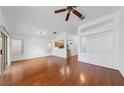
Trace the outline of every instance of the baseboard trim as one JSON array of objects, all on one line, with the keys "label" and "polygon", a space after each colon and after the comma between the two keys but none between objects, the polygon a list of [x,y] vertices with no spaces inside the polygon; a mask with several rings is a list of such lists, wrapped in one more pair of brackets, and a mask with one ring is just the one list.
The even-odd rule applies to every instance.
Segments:
[{"label": "baseboard trim", "polygon": [[123,78],[124,78],[124,74],[120,69],[119,71]]},{"label": "baseboard trim", "polygon": [[32,58],[29,58],[20,60],[16,60],[11,62],[12,64],[17,62],[24,61],[33,60],[43,58],[47,57],[51,57],[51,55],[47,55],[49,56],[44,56]]},{"label": "baseboard trim", "polygon": [[[77,62],[82,63],[83,63],[95,66],[104,68],[116,71],[117,71],[121,72],[117,69],[111,68],[103,66],[98,65],[85,62],[79,61]],[[54,57],[56,57],[66,60],[67,58],[60,57],[52,55]],[[72,56],[70,57],[75,57],[79,55],[74,55],[76,56]]]},{"label": "baseboard trim", "polygon": [[112,70],[119,71],[118,69],[111,68],[99,65],[95,64],[88,63],[86,62],[78,61],[78,62],[87,64],[95,66],[104,68]]}]

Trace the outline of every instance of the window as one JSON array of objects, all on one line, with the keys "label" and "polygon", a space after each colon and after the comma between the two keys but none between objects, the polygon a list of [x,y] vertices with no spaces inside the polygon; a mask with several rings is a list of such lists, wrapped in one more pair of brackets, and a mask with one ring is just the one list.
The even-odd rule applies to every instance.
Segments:
[{"label": "window", "polygon": [[23,54],[23,40],[19,39],[12,39],[12,55],[14,56],[18,56]]}]

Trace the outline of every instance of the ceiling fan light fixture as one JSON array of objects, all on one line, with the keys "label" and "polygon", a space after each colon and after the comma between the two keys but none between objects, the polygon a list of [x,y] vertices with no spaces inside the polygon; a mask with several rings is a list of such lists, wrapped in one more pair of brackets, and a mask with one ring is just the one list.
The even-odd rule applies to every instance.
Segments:
[{"label": "ceiling fan light fixture", "polygon": [[82,15],[80,18],[82,20],[86,17]]}]

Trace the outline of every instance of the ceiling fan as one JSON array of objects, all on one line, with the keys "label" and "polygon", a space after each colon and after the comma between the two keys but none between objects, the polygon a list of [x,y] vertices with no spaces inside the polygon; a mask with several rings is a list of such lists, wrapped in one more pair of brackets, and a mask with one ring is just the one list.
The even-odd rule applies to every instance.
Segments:
[{"label": "ceiling fan", "polygon": [[53,11],[57,14],[58,13],[59,13],[67,11],[67,15],[66,16],[65,21],[69,21],[68,20],[70,16],[71,12],[81,19],[84,19],[85,17],[85,16],[81,14],[81,13],[74,9],[78,6],[67,6],[67,8],[65,8]]}]

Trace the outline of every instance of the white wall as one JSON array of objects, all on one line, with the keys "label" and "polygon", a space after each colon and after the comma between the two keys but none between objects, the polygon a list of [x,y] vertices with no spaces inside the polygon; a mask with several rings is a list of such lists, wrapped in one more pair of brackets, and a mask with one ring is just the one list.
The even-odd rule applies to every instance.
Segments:
[{"label": "white wall", "polygon": [[119,34],[119,47],[120,51],[119,52],[119,58],[120,56],[119,60],[120,58],[119,63],[119,67],[120,71],[123,75],[124,77],[124,7],[121,7],[120,12],[120,21],[119,25],[120,29]]},{"label": "white wall", "polygon": [[5,16],[4,18],[1,8],[0,11],[0,25],[4,26],[7,30],[7,25],[5,20]]},{"label": "white wall", "polygon": [[[8,57],[9,64],[11,64],[11,61],[15,61],[27,59],[40,57],[44,56],[48,56],[49,55],[48,50],[48,42],[47,38],[32,37],[19,35],[17,34],[12,34],[12,37],[11,38],[23,39],[24,41],[24,52],[23,50],[24,54],[23,55],[17,56],[12,56],[11,49],[12,51],[11,46],[11,40],[9,36],[8,41],[8,46],[9,44],[8,48],[9,52],[8,51],[9,57],[8,55],[9,59]],[[4,17],[2,14],[1,8],[0,10],[0,25],[5,26],[8,31],[7,27]]]},{"label": "white wall", "polygon": [[5,23],[3,17],[1,9],[0,10],[0,25],[3,25]]},{"label": "white wall", "polygon": [[[97,65],[106,67],[116,69],[118,69],[119,65],[118,67],[118,63],[119,59],[118,61],[119,44],[118,41],[119,43],[118,37],[119,39],[118,32],[119,32],[118,25],[119,20],[118,19],[118,12],[110,15],[108,15],[103,17],[91,22],[84,24],[80,26],[79,25],[78,32],[79,30],[78,35],[79,35],[78,38],[79,41],[78,60],[82,62],[86,62],[88,63]],[[109,20],[111,20],[109,19],[113,20],[113,49],[111,53],[93,53],[95,52],[91,53],[92,52],[88,53],[84,53],[79,50],[81,50],[80,45],[80,37],[81,33],[80,32],[81,28],[84,28],[86,31],[85,27],[86,28],[99,23],[102,22]],[[105,30],[101,28],[99,30],[95,30],[95,32],[97,32],[101,30]],[[92,28],[91,33],[94,32]],[[96,29],[98,27],[100,27],[96,25]],[[101,43],[99,44],[102,44],[102,40]],[[107,40],[106,41],[107,43]],[[99,45],[98,46],[99,48]]]},{"label": "white wall", "polygon": [[[66,52],[66,33],[64,32],[54,38],[52,41],[52,55],[60,57],[65,58],[67,57]],[[60,49],[55,47],[55,41],[59,41],[57,40],[64,40],[64,48]]]},{"label": "white wall", "polygon": [[39,38],[35,37],[21,36],[16,34],[11,36],[13,37],[11,38],[23,39],[24,44],[23,49],[23,55],[17,56],[12,56],[11,60],[12,58],[12,61],[15,61],[27,59],[40,57],[47,56],[49,55],[48,50],[48,40],[45,38],[40,37],[42,38],[37,37]]},{"label": "white wall", "polygon": [[[73,56],[77,55],[78,48],[77,45],[77,41],[78,43],[77,39],[77,35],[73,35],[73,34],[66,32],[61,33],[60,35],[56,36],[57,37],[53,39],[52,42],[52,55],[65,58],[67,57],[67,52],[66,48],[68,47],[66,45],[69,39],[70,40],[72,41],[72,45],[70,51],[71,49],[70,53],[71,51],[71,56]],[[55,41],[59,41],[57,40],[64,40],[65,44],[65,47],[63,49],[55,48]]]}]

